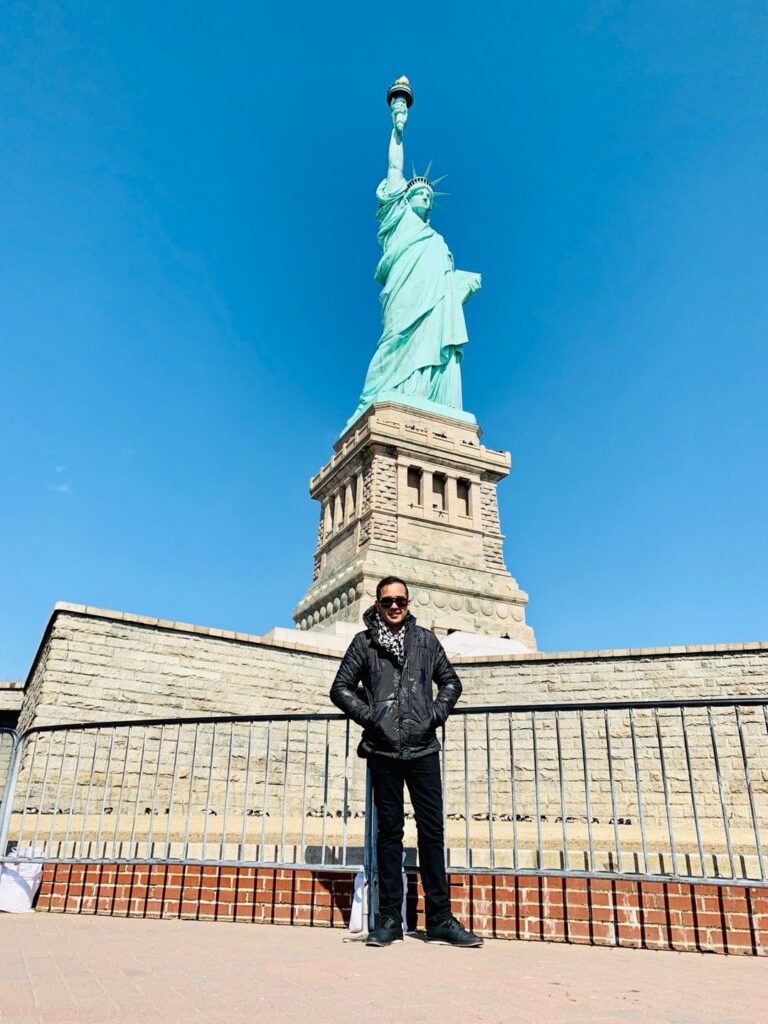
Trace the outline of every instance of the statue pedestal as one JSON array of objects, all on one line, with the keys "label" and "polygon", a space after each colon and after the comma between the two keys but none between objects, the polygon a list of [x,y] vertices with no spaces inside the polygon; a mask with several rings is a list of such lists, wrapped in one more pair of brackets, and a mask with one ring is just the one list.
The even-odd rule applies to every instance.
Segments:
[{"label": "statue pedestal", "polygon": [[300,630],[326,630],[335,623],[361,624],[364,611],[374,602],[376,582],[385,575],[398,575],[408,582],[415,616],[420,624],[444,635],[453,630],[517,640],[529,650],[536,650],[533,631],[525,622],[526,596],[504,565],[495,485],[509,473],[510,453],[489,450],[480,444],[480,428],[463,415],[447,416],[385,400],[372,406],[339,437],[332,460],[310,481],[310,495],[322,504],[312,583],[292,615]]},{"label": "statue pedestal", "polygon": [[[393,390],[380,394],[375,404],[391,403],[464,423],[476,426],[476,419],[471,413],[461,410],[455,410],[427,399],[414,396],[402,396]],[[353,415],[347,422],[340,436],[341,439],[368,410],[367,409],[358,415]]]}]

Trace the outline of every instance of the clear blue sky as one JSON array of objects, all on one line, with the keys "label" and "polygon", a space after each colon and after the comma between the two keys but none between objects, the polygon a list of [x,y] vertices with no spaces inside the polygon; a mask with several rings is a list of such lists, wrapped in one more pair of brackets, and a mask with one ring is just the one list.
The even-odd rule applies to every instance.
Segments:
[{"label": "clear blue sky", "polygon": [[0,277],[2,396],[0,403],[0,678],[23,677],[54,601],[67,600],[251,632],[286,623],[308,584],[318,511],[306,488],[355,405],[378,332],[374,190],[385,170],[389,123],[383,92],[396,75],[409,74],[417,94],[405,145],[420,170],[432,156],[450,194],[434,218],[462,268],[483,272],[484,289],[467,309],[470,340],[464,364],[464,395],[490,446],[513,451],[513,474],[499,489],[507,565],[531,598],[528,615],[543,650],[768,639],[768,475],[766,465],[768,353],[768,16],[764,2],[521,2],[378,5],[7,1],[2,18]]}]

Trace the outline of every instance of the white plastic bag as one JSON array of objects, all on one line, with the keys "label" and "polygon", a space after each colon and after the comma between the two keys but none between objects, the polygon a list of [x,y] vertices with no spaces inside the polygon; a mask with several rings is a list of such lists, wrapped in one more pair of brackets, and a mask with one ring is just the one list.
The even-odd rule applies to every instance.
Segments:
[{"label": "white plastic bag", "polygon": [[[0,912],[18,913],[31,912],[34,898],[41,883],[43,868],[43,864],[33,862],[25,863],[5,863],[0,870]],[[30,844],[21,852],[20,857],[40,856],[43,852],[42,848],[35,850]]]},{"label": "white plastic bag", "polygon": [[[368,887],[364,872],[360,871],[356,875],[354,881],[354,888],[353,899],[348,930],[352,933],[361,933],[364,929],[364,920],[367,928],[367,901]],[[403,898],[401,911],[403,930],[408,932],[407,915],[407,903],[408,879],[404,868],[405,856],[403,854],[403,868],[402,872],[403,892]]]},{"label": "white plastic bag", "polygon": [[366,894],[365,874],[361,871],[356,874],[354,881],[354,888],[353,899],[348,929],[350,933],[359,933],[363,931],[363,920],[367,902],[365,898]]}]

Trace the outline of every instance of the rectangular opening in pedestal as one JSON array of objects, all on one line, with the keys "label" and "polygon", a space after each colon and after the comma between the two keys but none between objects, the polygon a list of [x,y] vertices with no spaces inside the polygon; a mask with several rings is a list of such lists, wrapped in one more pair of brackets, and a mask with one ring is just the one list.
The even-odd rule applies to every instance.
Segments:
[{"label": "rectangular opening in pedestal", "polygon": [[463,479],[457,479],[457,511],[460,516],[471,517],[471,506],[470,502],[471,486],[470,481]]},{"label": "rectangular opening in pedestal", "polygon": [[434,510],[441,511],[445,511],[446,505],[446,475],[434,473],[433,477],[432,496],[432,506]]},{"label": "rectangular opening in pedestal", "polygon": [[422,506],[422,485],[423,477],[422,470],[416,467],[409,467],[407,474],[407,496],[409,504],[413,506]]},{"label": "rectangular opening in pedestal", "polygon": [[349,485],[349,506],[347,510],[347,515],[348,519],[354,518],[357,506],[357,478],[352,475]]},{"label": "rectangular opening in pedestal", "polygon": [[344,490],[340,489],[337,496],[336,510],[338,514],[335,518],[336,520],[335,525],[337,529],[340,529],[344,524],[345,509]]}]

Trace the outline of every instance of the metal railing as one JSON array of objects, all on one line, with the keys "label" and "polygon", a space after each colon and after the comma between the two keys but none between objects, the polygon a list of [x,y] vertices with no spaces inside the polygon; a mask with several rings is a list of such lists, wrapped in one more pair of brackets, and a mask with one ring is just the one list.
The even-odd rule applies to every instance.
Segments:
[{"label": "metal railing", "polygon": [[[768,835],[768,704],[761,698],[682,701],[554,704],[457,709],[443,730],[442,760],[448,869],[505,873],[604,876],[767,884],[764,836]],[[365,762],[354,756],[359,732],[341,714],[298,714],[114,722],[32,728],[15,741],[0,822],[0,852],[5,860],[35,859],[57,862],[176,862],[350,869],[373,865],[373,812]],[[406,816],[406,847],[416,848],[413,816]]]},{"label": "metal railing", "polygon": [[765,698],[571,703],[465,709],[453,716],[442,755],[447,858],[454,869],[520,873],[749,882],[766,885],[768,812],[768,704]]},{"label": "metal railing", "polygon": [[351,724],[340,714],[303,715],[290,714],[106,722],[33,728],[21,736],[10,778],[10,792],[0,825],[0,849],[7,859],[41,859],[58,862],[179,862],[252,865],[323,865],[331,869],[363,865],[366,777],[364,764],[351,756]]},{"label": "metal railing", "polygon": [[10,785],[10,778],[18,744],[18,734],[14,729],[7,727],[0,727],[0,815],[2,811],[2,807],[5,802]]}]

